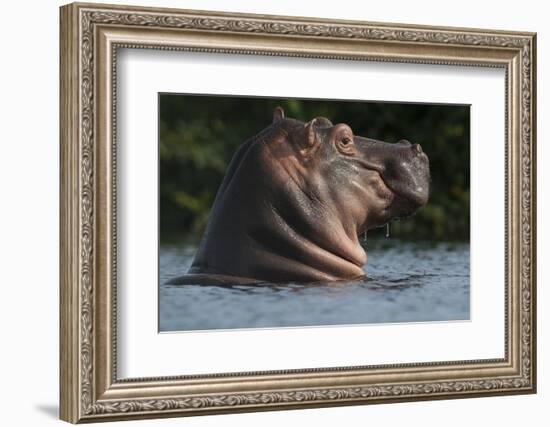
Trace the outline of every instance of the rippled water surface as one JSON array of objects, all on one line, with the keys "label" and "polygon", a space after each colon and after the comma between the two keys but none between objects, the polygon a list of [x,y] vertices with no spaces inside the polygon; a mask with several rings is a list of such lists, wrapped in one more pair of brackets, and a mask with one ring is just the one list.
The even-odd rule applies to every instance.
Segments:
[{"label": "rippled water surface", "polygon": [[369,242],[367,249],[369,261],[364,268],[367,278],[356,282],[307,285],[300,284],[224,287],[220,286],[164,285],[167,280],[185,273],[193,258],[195,247],[187,243],[160,245],[160,331],[175,331],[217,329],[356,324],[399,322],[462,320],[469,319],[470,305],[469,264],[469,245],[465,243],[415,243],[389,239]]}]

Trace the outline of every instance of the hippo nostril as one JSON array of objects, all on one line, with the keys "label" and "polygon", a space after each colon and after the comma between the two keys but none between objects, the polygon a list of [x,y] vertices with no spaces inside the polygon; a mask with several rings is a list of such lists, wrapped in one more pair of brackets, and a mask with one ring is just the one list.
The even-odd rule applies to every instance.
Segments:
[{"label": "hippo nostril", "polygon": [[422,153],[422,148],[420,144],[416,144],[412,145],[412,147],[416,152],[421,153]]}]

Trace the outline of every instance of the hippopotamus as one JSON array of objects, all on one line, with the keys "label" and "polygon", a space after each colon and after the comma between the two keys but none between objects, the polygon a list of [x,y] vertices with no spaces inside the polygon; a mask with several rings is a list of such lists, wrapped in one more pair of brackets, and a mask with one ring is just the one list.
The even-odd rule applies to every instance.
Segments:
[{"label": "hippopotamus", "polygon": [[396,143],[389,143],[355,135],[349,125],[343,123],[335,124],[325,117],[317,117],[307,122],[285,117],[284,110],[278,106],[274,111],[272,124],[242,144],[234,155],[215,198],[206,228],[192,264],[186,274],[171,280],[171,284],[243,284],[307,282],[350,281],[363,277],[367,255],[360,242],[360,235],[372,228],[380,227],[393,220],[409,216],[427,203],[429,194],[429,160],[419,144],[403,140]]}]

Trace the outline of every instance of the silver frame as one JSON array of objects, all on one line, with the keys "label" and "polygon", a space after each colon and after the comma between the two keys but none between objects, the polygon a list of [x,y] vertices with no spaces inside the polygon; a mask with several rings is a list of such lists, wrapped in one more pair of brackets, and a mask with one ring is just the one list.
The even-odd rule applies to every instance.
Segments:
[{"label": "silver frame", "polygon": [[[527,393],[536,391],[535,290],[536,267],[535,104],[536,35],[531,33],[329,20],[75,3],[61,8],[61,74],[60,91],[61,183],[60,348],[61,418],[72,423],[82,422],[296,408]],[[234,54],[297,56],[330,59],[498,67],[506,69],[506,173],[506,225],[505,234],[506,258],[505,357],[501,359],[372,366],[361,366],[155,378],[117,379],[116,365],[116,61],[118,48],[182,50]]]}]

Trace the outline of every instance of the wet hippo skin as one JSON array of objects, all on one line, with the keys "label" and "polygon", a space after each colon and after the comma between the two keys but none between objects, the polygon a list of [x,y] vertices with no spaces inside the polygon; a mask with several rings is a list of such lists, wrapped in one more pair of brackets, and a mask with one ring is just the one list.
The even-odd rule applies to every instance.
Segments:
[{"label": "wet hippo skin", "polygon": [[346,124],[333,124],[327,118],[317,117],[306,123],[285,117],[282,108],[276,107],[271,125],[243,144],[234,155],[211,209],[208,223],[192,265],[186,275],[170,280],[171,284],[238,284],[330,281],[355,279],[364,275],[362,268],[367,261],[367,254],[359,243],[359,235],[369,229],[382,226],[392,220],[408,216],[427,203],[429,192],[429,161],[421,146],[404,140],[392,144],[354,135],[352,129]]}]

